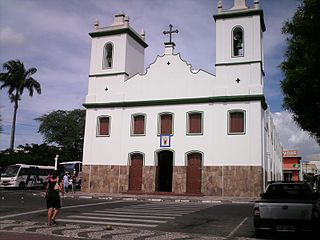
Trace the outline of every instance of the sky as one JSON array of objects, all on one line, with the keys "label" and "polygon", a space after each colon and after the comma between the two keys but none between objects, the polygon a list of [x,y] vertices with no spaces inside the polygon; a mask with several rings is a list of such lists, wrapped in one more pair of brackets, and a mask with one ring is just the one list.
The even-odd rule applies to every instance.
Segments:
[{"label": "sky", "polygon": [[[211,73],[215,74],[215,23],[213,17],[217,12],[218,0],[84,0],[0,0],[0,65],[9,60],[21,60],[27,68],[35,67],[39,70],[32,76],[41,83],[42,95],[35,94],[29,98],[28,91],[24,92],[18,108],[15,146],[35,143],[39,144],[43,142],[42,136],[38,132],[39,122],[34,119],[55,110],[71,110],[82,107],[87,91],[90,59],[91,39],[88,33],[93,31],[93,24],[97,18],[101,27],[111,25],[115,14],[123,12],[130,16],[130,25],[139,33],[143,28],[146,33],[146,41],[149,46],[145,51],[145,68],[155,60],[157,55],[164,55],[164,44],[168,37],[163,35],[163,31],[171,24],[179,30],[179,34],[174,34],[173,39],[176,45],[175,52],[181,54],[182,59],[192,65],[193,69],[202,69]],[[284,52],[286,48],[286,36],[280,32],[284,22],[292,17],[300,2],[296,0],[260,0],[260,5],[264,12],[264,18],[266,29],[264,36],[265,84],[264,88],[266,100],[272,113],[279,139],[284,149],[297,149],[305,161],[320,155],[320,147],[307,133],[298,128],[292,120],[291,114],[282,108],[282,94],[280,86],[280,82],[283,77],[279,64],[284,60]],[[1,89],[0,94],[0,110],[2,118],[3,131],[0,135],[0,151],[9,147],[13,109],[13,105],[8,99],[7,89]],[[233,7],[233,0],[222,0],[224,10]],[[248,7],[253,7],[253,0],[247,0]]]}]

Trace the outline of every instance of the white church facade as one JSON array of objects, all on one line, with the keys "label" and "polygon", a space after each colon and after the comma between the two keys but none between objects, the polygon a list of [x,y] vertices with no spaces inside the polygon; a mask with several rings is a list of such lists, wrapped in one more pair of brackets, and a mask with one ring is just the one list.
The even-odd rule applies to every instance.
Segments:
[{"label": "white church facade", "polygon": [[144,51],[148,46],[144,38],[144,33],[139,34],[130,27],[129,18],[123,13],[115,15],[113,25],[102,28],[96,21],[94,31],[90,33],[92,44],[88,92],[84,105],[86,109],[86,124],[84,144],[82,191],[102,193],[156,193],[227,196],[258,196],[265,186],[267,181],[282,179],[282,147],[277,139],[274,125],[264,95],[264,68],[262,39],[265,28],[262,10],[259,6],[259,1],[255,0],[252,8],[248,7],[245,0],[235,0],[233,8],[224,11],[220,0],[218,6],[218,12],[214,17],[216,25],[216,75],[200,70],[196,71],[174,51],[175,44],[170,39],[165,45],[164,54],[160,56],[145,71],[144,66]]}]

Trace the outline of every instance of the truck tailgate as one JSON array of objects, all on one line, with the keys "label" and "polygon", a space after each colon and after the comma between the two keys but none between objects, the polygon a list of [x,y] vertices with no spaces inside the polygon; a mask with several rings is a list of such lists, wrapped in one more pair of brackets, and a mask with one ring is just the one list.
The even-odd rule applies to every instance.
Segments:
[{"label": "truck tailgate", "polygon": [[260,211],[260,218],[263,219],[289,219],[310,220],[312,217],[312,204],[294,203],[265,203],[261,202],[259,205]]}]

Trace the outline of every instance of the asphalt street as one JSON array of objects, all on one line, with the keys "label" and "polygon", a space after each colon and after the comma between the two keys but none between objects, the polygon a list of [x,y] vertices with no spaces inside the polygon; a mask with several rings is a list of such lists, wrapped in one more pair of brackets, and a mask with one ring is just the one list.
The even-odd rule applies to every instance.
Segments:
[{"label": "asphalt street", "polygon": [[[88,196],[76,197],[70,194],[63,202],[63,206],[57,219],[58,224],[50,227],[46,226],[47,210],[42,192],[38,190],[2,190],[0,192],[1,201],[0,210],[0,239],[44,239],[48,240],[55,239],[61,240],[68,239],[102,239],[147,240],[176,239],[256,239],[252,223],[252,202],[192,201],[178,200],[170,201],[166,199],[156,198],[140,200],[133,198],[112,199],[108,198],[93,198]],[[112,226],[112,230],[107,230],[106,225]],[[266,236],[273,240],[273,236]]]}]

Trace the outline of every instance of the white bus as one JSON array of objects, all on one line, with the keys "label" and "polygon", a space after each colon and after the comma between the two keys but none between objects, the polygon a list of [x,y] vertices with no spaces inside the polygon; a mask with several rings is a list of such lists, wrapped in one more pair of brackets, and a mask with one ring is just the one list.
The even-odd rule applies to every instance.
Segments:
[{"label": "white bus", "polygon": [[81,186],[82,172],[82,162],[80,161],[70,161],[66,162],[63,162],[59,163],[59,170],[62,170],[59,172],[68,173],[70,177],[69,180],[69,186],[71,186],[72,182],[71,176],[75,175],[76,177],[76,183],[77,187],[79,187]]},{"label": "white bus", "polygon": [[46,184],[46,179],[50,173],[54,172],[54,166],[27,165],[25,164],[16,164],[8,166],[5,170],[1,175],[0,183],[0,187],[7,188],[18,188],[22,189],[27,188],[34,188],[38,187],[43,188]]}]

